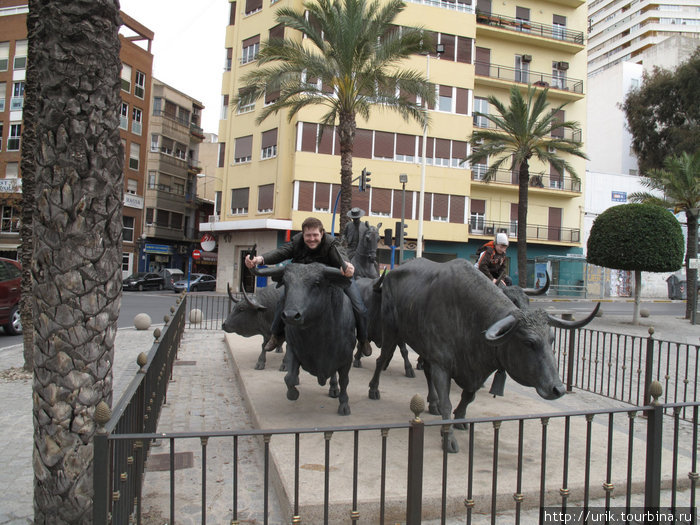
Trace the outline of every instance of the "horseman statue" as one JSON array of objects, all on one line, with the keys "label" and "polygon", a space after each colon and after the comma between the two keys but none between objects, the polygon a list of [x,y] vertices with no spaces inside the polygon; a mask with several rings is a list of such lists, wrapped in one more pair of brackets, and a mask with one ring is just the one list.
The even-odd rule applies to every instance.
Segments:
[{"label": "horseman statue", "polygon": [[358,207],[354,207],[346,214],[352,220],[346,224],[343,234],[344,244],[345,244],[348,257],[351,260],[356,253],[358,244],[364,233],[366,226],[361,220],[365,213],[365,211]]}]

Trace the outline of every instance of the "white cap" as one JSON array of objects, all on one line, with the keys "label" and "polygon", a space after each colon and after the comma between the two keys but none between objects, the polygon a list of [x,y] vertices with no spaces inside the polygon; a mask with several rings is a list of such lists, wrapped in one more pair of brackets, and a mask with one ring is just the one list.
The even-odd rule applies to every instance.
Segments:
[{"label": "white cap", "polygon": [[506,234],[504,233],[498,233],[496,236],[495,244],[508,246],[509,242]]}]

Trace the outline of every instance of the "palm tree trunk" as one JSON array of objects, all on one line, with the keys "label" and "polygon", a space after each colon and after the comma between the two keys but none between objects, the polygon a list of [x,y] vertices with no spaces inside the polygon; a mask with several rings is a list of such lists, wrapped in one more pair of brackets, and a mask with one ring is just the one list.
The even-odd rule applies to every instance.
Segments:
[{"label": "palm tree trunk", "polygon": [[347,215],[352,206],[352,174],[353,148],[356,129],[356,121],[354,113],[340,113],[338,129],[339,137],[341,161],[341,188],[340,211],[340,221],[339,232],[344,232],[346,223],[350,220]]},{"label": "palm tree trunk", "polygon": [[634,270],[635,281],[634,286],[634,297],[633,320],[633,324],[638,326],[639,322],[639,317],[640,303],[642,283],[642,270]]},{"label": "palm tree trunk", "polygon": [[529,176],[529,164],[527,158],[521,162],[519,169],[519,176],[518,183],[519,187],[517,242],[517,261],[518,283],[520,287],[527,287],[527,218],[528,198]]},{"label": "palm tree trunk", "polygon": [[686,319],[691,319],[693,306],[697,309],[697,286],[698,270],[689,268],[689,259],[697,258],[698,232],[698,217],[697,212],[694,214],[690,211],[686,209],[687,237],[686,259],[685,262],[686,268],[687,286]]},{"label": "palm tree trunk", "polygon": [[62,523],[85,524],[92,522],[94,409],[101,400],[112,405],[112,368],[117,319],[121,300],[121,249],[124,152],[119,135],[118,120],[120,58],[118,1],[98,0],[76,2],[32,0],[29,11],[33,10],[42,23],[28,36],[36,51],[36,176],[35,255],[32,269],[35,282],[35,360],[33,390],[34,449],[34,501],[35,523]]},{"label": "palm tree trunk", "polygon": [[[20,236],[21,240],[20,249],[20,260],[22,268],[21,295],[20,313],[23,330],[23,347],[24,369],[28,371],[33,370],[34,362],[33,311],[34,305],[33,282],[31,270],[33,255],[33,220],[36,206],[35,189],[35,162],[36,137],[35,133],[36,113],[36,90],[35,39],[30,37],[30,44],[28,48],[28,58],[26,72],[26,84],[23,111],[23,122],[21,164],[22,186],[22,202]],[[27,18],[27,28],[30,35],[36,31],[38,19],[35,10],[30,9]]]}]

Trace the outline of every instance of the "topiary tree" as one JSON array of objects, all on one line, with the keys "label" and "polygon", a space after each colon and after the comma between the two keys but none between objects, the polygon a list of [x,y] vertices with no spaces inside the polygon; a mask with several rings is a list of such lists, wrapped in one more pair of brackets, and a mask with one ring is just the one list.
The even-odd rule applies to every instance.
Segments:
[{"label": "topiary tree", "polygon": [[599,215],[593,224],[587,244],[587,259],[590,263],[609,268],[634,271],[635,281],[633,324],[638,324],[642,271],[657,272],[671,272],[679,269],[683,263],[684,243],[680,225],[672,213],[662,207],[651,204],[625,204],[608,209]]}]

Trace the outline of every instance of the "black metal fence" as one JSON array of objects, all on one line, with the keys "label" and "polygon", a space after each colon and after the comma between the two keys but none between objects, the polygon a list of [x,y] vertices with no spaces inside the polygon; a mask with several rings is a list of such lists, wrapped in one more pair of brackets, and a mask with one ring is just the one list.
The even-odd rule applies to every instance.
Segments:
[{"label": "black metal fence", "polygon": [[[232,308],[232,303],[227,295],[187,294],[189,311],[187,318],[186,329],[209,330],[222,330],[222,325]],[[199,310],[201,313],[201,319],[196,315],[191,315],[192,310]],[[232,295],[237,299],[242,299],[243,295],[238,292]]]},{"label": "black metal fence", "polygon": [[94,437],[94,523],[129,523],[129,518],[140,505],[142,482],[151,440],[130,441],[113,439],[116,434],[151,434],[156,432],[160,411],[167,398],[167,388],[185,327],[186,298],[177,298],[178,304],[148,354],[139,356],[140,370],[132,380],[115,406],[108,420]]},{"label": "black metal fence", "polygon": [[[396,523],[419,524],[426,515],[435,513],[444,524],[447,517],[471,524],[477,513],[489,515],[493,525],[505,513],[513,516],[512,523],[519,523],[524,513],[539,513],[540,524],[545,507],[567,510],[575,505],[626,508],[641,506],[632,499],[638,493],[644,494],[644,508],[694,508],[697,483],[698,403],[570,412],[508,417],[472,418],[452,421],[467,428],[460,438],[465,444],[458,455],[436,450],[434,440],[448,440],[447,422],[415,420],[405,423],[364,426],[158,434],[110,434],[110,450],[146,450],[150,440],[161,440],[170,447],[170,524],[178,523],[178,492],[196,493],[201,499],[200,523],[207,524],[208,492],[207,448],[216,440],[226,440],[231,456],[214,458],[219,462],[231,462],[231,493],[223,496],[231,502],[230,523],[240,520],[242,487],[239,468],[247,452],[238,444],[243,437],[256,436],[262,445],[264,457],[264,496],[255,499],[261,501],[263,521],[267,525],[273,488],[283,476],[279,461],[288,462],[290,523]],[[176,486],[174,454],[188,438],[200,440],[198,468],[202,477],[200,488]],[[138,492],[131,517],[113,515],[111,523],[141,523],[142,504]],[[322,487],[317,473],[311,486],[301,465],[317,465],[323,474]],[[681,431],[680,410],[692,412],[692,432]],[[663,410],[669,410],[674,414],[673,430],[664,429]],[[423,482],[427,476],[441,481],[433,492]],[[427,513],[424,506],[431,497],[433,510]],[[403,461],[391,461],[390,455],[399,455]],[[95,524],[109,523],[103,515]],[[136,469],[124,467],[128,476]],[[506,435],[518,438],[503,442]],[[188,479],[199,479],[195,472]]]},{"label": "black metal fence", "polygon": [[[652,381],[659,381],[663,387],[663,403],[699,402],[698,392],[700,345],[695,345],[654,339],[652,330],[648,337],[643,337],[586,329],[569,330],[556,328],[554,348],[560,371],[569,391],[574,387],[635,405],[648,404],[650,400],[649,386]],[[691,416],[684,409],[682,419],[687,419]]]}]

